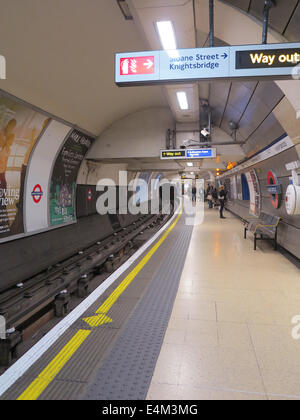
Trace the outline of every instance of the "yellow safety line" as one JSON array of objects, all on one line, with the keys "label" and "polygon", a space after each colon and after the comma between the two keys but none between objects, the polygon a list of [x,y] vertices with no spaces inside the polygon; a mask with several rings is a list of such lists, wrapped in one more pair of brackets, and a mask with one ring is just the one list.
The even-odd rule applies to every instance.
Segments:
[{"label": "yellow safety line", "polygon": [[[48,365],[31,384],[18,398],[18,400],[36,400],[52,381],[92,331],[88,330],[79,330],[64,348],[60,352]],[[161,238],[140,262],[112,293],[110,296],[101,306],[96,312],[104,314],[110,309],[119,297],[142,269],[165,240],[176,225],[183,211],[181,211],[175,221]]]},{"label": "yellow safety line", "polygon": [[86,339],[91,332],[92,331],[86,330],[79,330],[73,337],[59,353],[22,394],[18,398],[18,400],[36,400],[51,382],[80,346]]},{"label": "yellow safety line", "polygon": [[173,229],[177,223],[182,213],[181,211],[175,221],[161,238],[149,252],[131,272],[120,284],[112,293],[96,312],[99,313],[106,314],[120,296],[130,284],[147,263],[157,250],[162,244]]}]

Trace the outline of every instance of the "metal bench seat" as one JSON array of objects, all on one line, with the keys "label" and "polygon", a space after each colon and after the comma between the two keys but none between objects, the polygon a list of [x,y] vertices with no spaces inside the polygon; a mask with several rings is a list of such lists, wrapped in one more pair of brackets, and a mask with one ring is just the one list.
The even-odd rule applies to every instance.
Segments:
[{"label": "metal bench seat", "polygon": [[254,250],[258,249],[257,248],[257,240],[270,240],[274,241],[274,249],[277,250],[277,231],[279,223],[282,218],[275,216],[271,215],[262,212],[259,219],[244,220],[245,229],[244,230],[244,238],[247,239],[247,232],[248,230],[253,233],[254,237]]}]

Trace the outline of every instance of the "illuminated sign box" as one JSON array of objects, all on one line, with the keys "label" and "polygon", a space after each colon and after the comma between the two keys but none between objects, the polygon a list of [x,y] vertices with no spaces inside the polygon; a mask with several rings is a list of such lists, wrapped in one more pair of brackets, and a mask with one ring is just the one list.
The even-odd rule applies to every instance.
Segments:
[{"label": "illuminated sign box", "polygon": [[162,150],[161,153],[161,159],[184,159],[186,158],[186,154],[184,149],[179,149],[181,150]]},{"label": "illuminated sign box", "polygon": [[171,84],[189,81],[222,79],[233,80],[237,78],[242,78],[246,80],[270,78],[268,79],[291,79],[296,66],[300,63],[300,43],[285,43],[283,44],[274,44],[216,47],[210,48],[178,49],[170,54],[166,51],[156,51],[119,53],[115,55],[115,83],[120,86],[130,86],[150,84]]},{"label": "illuminated sign box", "polygon": [[216,149],[214,148],[206,149],[188,149],[166,150],[161,150],[161,158],[162,160],[173,159],[195,159],[212,158],[216,158]]},{"label": "illuminated sign box", "polygon": [[216,158],[216,149],[187,149],[186,152],[186,157],[189,159],[193,159],[212,158]]},{"label": "illuminated sign box", "polygon": [[300,48],[290,48],[286,49],[280,49],[258,50],[236,51],[236,69],[242,69],[265,68],[267,69],[272,68],[284,68],[289,67],[300,64]]}]

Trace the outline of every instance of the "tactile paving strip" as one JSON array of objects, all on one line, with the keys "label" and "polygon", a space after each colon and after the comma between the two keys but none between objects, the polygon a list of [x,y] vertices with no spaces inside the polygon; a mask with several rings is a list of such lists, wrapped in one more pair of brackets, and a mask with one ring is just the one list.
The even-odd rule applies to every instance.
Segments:
[{"label": "tactile paving strip", "polygon": [[[117,339],[115,344],[109,355],[103,362],[93,379],[93,383],[88,388],[82,399],[99,400],[144,400],[147,394],[168,324],[177,292],[181,275],[184,265],[192,233],[193,227],[179,223],[180,232],[176,240],[169,249],[169,253],[157,271],[151,266],[155,275],[147,291],[141,300]],[[154,263],[150,260],[150,266]]]}]

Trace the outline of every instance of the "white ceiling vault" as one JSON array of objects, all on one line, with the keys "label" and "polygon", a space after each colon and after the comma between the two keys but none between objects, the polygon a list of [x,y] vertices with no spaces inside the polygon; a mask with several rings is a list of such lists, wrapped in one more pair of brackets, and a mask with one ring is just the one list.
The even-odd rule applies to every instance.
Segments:
[{"label": "white ceiling vault", "polygon": [[115,0],[0,0],[0,54],[6,56],[7,66],[7,80],[0,80],[0,88],[94,134],[98,135],[113,122],[142,108],[168,106],[161,87],[141,87],[128,90],[119,88],[114,83],[114,53],[121,51],[137,51],[147,49],[148,45],[138,29],[135,21],[125,20]]}]

